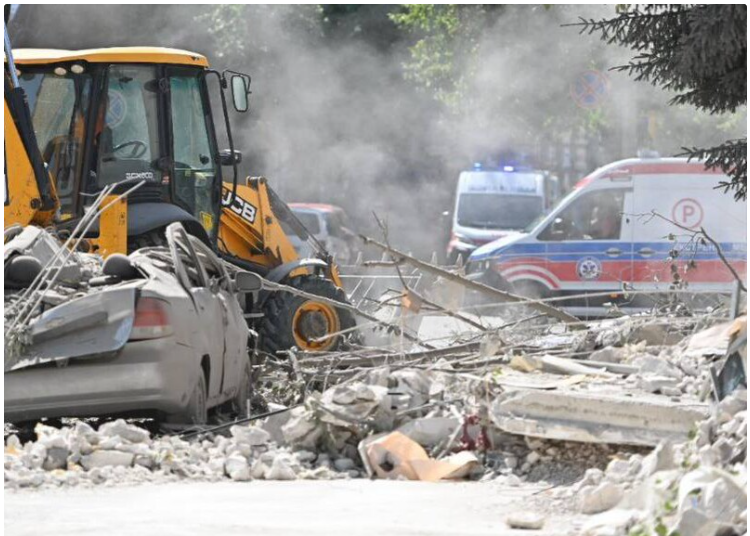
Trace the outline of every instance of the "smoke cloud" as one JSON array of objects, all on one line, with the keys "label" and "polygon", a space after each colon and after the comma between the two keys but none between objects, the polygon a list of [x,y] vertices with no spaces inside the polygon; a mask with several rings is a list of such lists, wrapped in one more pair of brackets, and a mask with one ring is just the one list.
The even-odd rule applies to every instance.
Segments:
[{"label": "smoke cloud", "polygon": [[[626,62],[629,54],[560,24],[575,22],[579,16],[596,18],[612,14],[612,6],[557,6],[549,10],[511,5],[477,37],[476,57],[465,66],[464,98],[460,107],[450,109],[433,98],[430,92],[405,79],[403,70],[415,37],[398,31],[386,14],[393,6],[372,6],[374,29],[331,24],[324,30],[316,6],[222,6],[223,16],[235,10],[241,18],[222,17],[227,27],[219,27],[209,6],[22,6],[11,25],[15,46],[78,48],[127,45],[154,45],[184,48],[205,54],[216,69],[232,68],[252,75],[251,113],[232,119],[237,146],[244,152],[243,173],[266,176],[286,201],[316,201],[343,206],[364,232],[374,232],[373,211],[388,221],[392,243],[422,255],[446,248],[448,220],[440,215],[451,210],[458,173],[479,159],[509,151],[532,155],[538,165],[575,179],[608,162],[633,155],[644,138],[667,154],[679,153],[680,146],[729,137],[711,121],[700,131],[704,139],[685,139],[699,121],[694,110],[667,110],[669,95],[607,69]],[[606,101],[599,110],[583,111],[567,91],[574,79],[586,68],[604,72],[609,82]],[[585,130],[568,128],[572,120],[582,116],[602,134],[592,139]],[[572,150],[572,163],[565,163],[564,150]],[[371,32],[379,32],[385,37],[373,42]],[[333,40],[325,32],[339,32]]]}]

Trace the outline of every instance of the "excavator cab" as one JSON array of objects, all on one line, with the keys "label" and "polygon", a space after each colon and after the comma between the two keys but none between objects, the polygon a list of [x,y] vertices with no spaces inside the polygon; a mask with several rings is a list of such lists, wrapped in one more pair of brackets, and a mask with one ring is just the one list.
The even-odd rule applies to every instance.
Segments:
[{"label": "excavator cab", "polygon": [[182,221],[189,231],[213,245],[217,241],[222,202],[222,163],[233,165],[236,152],[218,150],[208,92],[207,77],[215,75],[222,86],[230,85],[234,94],[233,101],[246,107],[249,77],[235,72],[228,76],[208,69],[205,57],[177,51],[171,54],[162,49],[105,49],[79,52],[23,50],[16,51],[16,63],[20,72],[19,81],[28,96],[30,110],[42,153],[57,186],[60,200],[59,222],[73,222],[82,216],[87,200],[110,184],[131,185],[142,180],[143,184],[129,199],[128,237],[137,238],[174,221]]},{"label": "excavator cab", "polygon": [[[246,315],[262,334],[262,348],[271,353],[294,346],[306,350],[334,350],[344,339],[338,332],[351,333],[356,324],[350,310],[331,306],[330,301],[347,302],[333,259],[296,218],[286,204],[273,191],[264,177],[249,178],[240,185],[237,175],[241,154],[234,149],[226,92],[230,92],[235,111],[247,112],[250,77],[239,72],[211,70],[205,57],[188,51],[151,47],[127,47],[76,51],[27,49],[13,51],[20,88],[26,93],[34,129],[50,178],[57,189],[58,207],[49,223],[63,233],[74,228],[100,191],[113,184],[115,194],[140,186],[104,212],[87,237],[93,249],[105,256],[163,243],[163,230],[171,223],[180,221],[186,231],[204,241],[229,263],[305,293],[327,298],[329,303],[292,293],[269,293],[246,309]],[[218,94],[228,147],[219,148],[210,99]],[[299,259],[285,231],[290,229],[313,246],[315,258]],[[6,225],[33,221],[17,217],[17,213],[35,210],[12,202],[6,206]],[[9,181],[11,201],[23,181]]]}]

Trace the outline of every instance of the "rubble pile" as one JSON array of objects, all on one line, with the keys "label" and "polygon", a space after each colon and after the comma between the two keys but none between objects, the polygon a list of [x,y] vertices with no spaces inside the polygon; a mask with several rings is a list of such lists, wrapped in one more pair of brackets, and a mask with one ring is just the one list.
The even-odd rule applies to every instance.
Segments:
[{"label": "rubble pile", "polygon": [[[186,439],[177,434],[152,437],[148,431],[121,420],[104,423],[97,430],[82,421],[59,429],[39,423],[36,440],[23,444],[14,435],[5,438],[5,483],[10,488],[155,482],[186,479],[217,480],[384,478],[429,480],[465,478],[507,486],[535,486],[543,492],[528,499],[528,512],[507,520],[509,526],[533,530],[544,526],[544,517],[567,511],[581,517],[580,532],[589,536],[667,534],[686,536],[745,533],[746,521],[746,392],[744,376],[720,402],[715,402],[719,373],[738,322],[722,324],[702,318],[655,321],[644,316],[590,323],[586,331],[569,331],[556,326],[539,326],[463,336],[456,346],[401,353],[380,349],[333,356],[296,354],[293,359],[299,384],[307,368],[326,378],[326,387],[316,391],[319,380],[308,378],[303,402],[290,408],[270,402],[271,417]],[[353,362],[342,370],[345,358]]]},{"label": "rubble pile", "polygon": [[598,514],[590,519],[583,532],[589,536],[657,534],[678,534],[682,536],[693,536],[721,534],[745,534],[747,530],[747,408],[746,390],[739,390],[715,406],[710,417],[698,423],[689,441],[680,444],[662,443],[646,456],[615,457],[608,465],[606,470],[590,469],[573,489],[578,502],[579,511],[585,514]]},{"label": "rubble pile", "polygon": [[187,441],[175,435],[152,438],[147,430],[120,420],[101,424],[98,431],[82,421],[60,429],[40,424],[36,425],[37,440],[22,444],[16,435],[9,436],[5,443],[5,488],[16,488],[108,484],[130,484],[146,482],[164,482],[186,479],[209,481],[228,479],[239,481],[254,479],[284,480],[303,479],[331,479],[357,477],[361,475],[352,459],[330,458],[326,454],[280,447],[271,441],[271,434],[259,427],[243,425],[232,426],[229,436],[218,435],[210,439]]}]

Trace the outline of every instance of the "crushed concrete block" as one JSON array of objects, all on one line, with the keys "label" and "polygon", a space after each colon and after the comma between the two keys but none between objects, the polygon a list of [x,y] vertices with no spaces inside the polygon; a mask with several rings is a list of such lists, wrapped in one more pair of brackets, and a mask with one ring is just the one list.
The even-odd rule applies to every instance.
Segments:
[{"label": "crushed concrete block", "polygon": [[550,439],[630,445],[655,446],[665,440],[684,441],[695,424],[706,417],[709,407],[704,404],[675,402],[659,395],[631,397],[620,394],[530,390],[519,389],[504,392],[495,399],[490,410],[490,419],[502,430],[510,433]]},{"label": "crushed concrete block", "polygon": [[352,459],[346,458],[339,458],[334,461],[333,465],[336,470],[340,472],[346,472],[355,469],[356,465]]},{"label": "crushed concrete block", "polygon": [[629,341],[637,343],[643,341],[649,346],[674,345],[681,341],[684,336],[676,330],[668,323],[649,323],[637,326],[630,332]]},{"label": "crushed concrete block", "polygon": [[666,360],[662,358],[650,355],[644,355],[633,360],[633,364],[639,367],[640,376],[647,377],[653,376],[670,377],[680,381],[684,375],[681,370]]},{"label": "crushed concrete block", "polygon": [[606,363],[621,363],[627,355],[627,351],[621,347],[617,347],[607,346],[607,347],[597,350],[590,354],[588,360]]},{"label": "crushed concrete block", "polygon": [[421,445],[427,447],[433,447],[447,440],[460,424],[458,419],[454,417],[425,417],[412,420],[399,427],[397,430]]},{"label": "crushed concrete block", "polygon": [[316,421],[315,415],[310,411],[303,407],[299,407],[291,410],[288,422],[281,427],[282,432],[285,442],[307,448],[314,449],[319,438],[321,437],[323,430]]},{"label": "crushed concrete block", "polygon": [[24,466],[30,469],[40,469],[42,466],[47,455],[47,449],[42,443],[34,443],[32,444],[27,444],[28,449],[24,448],[25,452],[21,457]]},{"label": "crushed concrete block", "polygon": [[[280,445],[285,443],[285,439],[281,428],[288,422],[291,416],[290,410],[267,417],[260,424],[261,428],[270,434],[272,441]],[[284,409],[287,407],[280,404],[270,403],[269,402],[268,407],[269,412],[279,411]]]},{"label": "crushed concrete block", "polygon": [[257,426],[239,425],[235,425],[230,428],[230,432],[232,436],[238,443],[242,443],[251,446],[259,446],[264,445],[270,441],[272,435],[267,431]]},{"label": "crushed concrete block", "polygon": [[614,459],[607,465],[606,472],[606,478],[611,481],[616,483],[625,481],[628,477],[630,473],[630,465],[628,460],[620,459]]},{"label": "crushed concrete block", "polygon": [[78,437],[85,439],[90,445],[98,445],[100,437],[98,432],[93,429],[90,425],[81,421],[77,421],[73,430],[73,434]]},{"label": "crushed concrete block", "polygon": [[585,487],[591,486],[595,486],[599,485],[602,481],[604,477],[603,471],[597,468],[590,468],[585,471],[584,476],[578,485],[579,489]]},{"label": "crushed concrete block", "polygon": [[677,378],[665,376],[648,375],[644,377],[639,377],[639,386],[645,391],[651,393],[661,393],[666,395],[669,392],[680,394],[680,391],[678,387],[680,382]]},{"label": "crushed concrete block", "polygon": [[614,483],[605,481],[597,486],[582,488],[579,493],[580,511],[585,514],[593,514],[603,512],[612,508],[618,504],[622,499],[624,495],[622,487]]},{"label": "crushed concrete block", "polygon": [[747,411],[747,389],[738,389],[728,396],[721,400],[718,406],[718,415],[721,423],[727,422],[735,415],[741,411]]},{"label": "crushed concrete block", "polygon": [[256,460],[252,465],[250,472],[252,479],[264,479],[266,474],[270,468],[269,464],[262,460]]},{"label": "crushed concrete block", "polygon": [[118,466],[129,467],[133,464],[134,456],[133,454],[125,452],[110,450],[112,451],[99,450],[92,452],[92,454],[82,457],[81,464],[87,471],[96,468],[100,468],[110,466]]},{"label": "crushed concrete block", "polygon": [[246,459],[238,454],[234,454],[226,458],[224,465],[224,469],[227,475],[234,481],[247,481],[251,479],[250,468]]},{"label": "crushed concrete block", "polygon": [[671,443],[661,443],[642,460],[640,474],[645,477],[650,476],[657,472],[671,470],[676,467],[674,456],[674,449]]},{"label": "crushed concrete block", "polygon": [[583,524],[581,530],[582,536],[626,536],[630,533],[630,529],[640,520],[640,513],[636,510],[616,509],[594,515]]},{"label": "crushed concrete block", "polygon": [[306,450],[299,450],[294,452],[296,456],[297,460],[301,463],[313,463],[316,459],[318,455],[314,452]]},{"label": "crushed concrete block", "polygon": [[111,450],[118,449],[122,445],[124,440],[118,435],[113,436],[101,438],[98,446],[102,450]]},{"label": "crushed concrete block", "polygon": [[50,471],[57,469],[63,469],[67,467],[67,461],[69,452],[66,447],[52,447],[47,449],[47,455],[43,465],[43,469]]},{"label": "crushed concrete block", "polygon": [[530,466],[535,464],[536,463],[540,460],[541,456],[537,451],[530,451],[526,457],[526,461]]},{"label": "crushed concrete block", "polygon": [[702,467],[685,475],[680,481],[678,493],[678,512],[679,518],[676,529],[682,536],[695,536],[705,534],[713,534],[724,525],[734,523],[746,508],[747,500],[746,487],[736,478],[722,469],[711,467]]},{"label": "crushed concrete block", "polygon": [[148,442],[150,436],[149,431],[127,423],[122,419],[117,419],[116,421],[103,424],[99,428],[99,434],[106,437],[118,436],[127,441],[134,443]]},{"label": "crushed concrete block", "polygon": [[149,455],[135,455],[134,460],[134,465],[146,468],[146,469],[150,469],[154,468],[155,463],[153,457]]},{"label": "crushed concrete block", "polygon": [[537,513],[531,512],[519,512],[509,515],[506,520],[507,525],[511,528],[534,530],[538,530],[542,529],[545,523],[545,517]]},{"label": "crushed concrete block", "polygon": [[324,409],[319,415],[319,420],[332,425],[345,428],[362,422],[366,420],[376,421],[376,427],[391,428],[395,416],[391,409],[389,389],[385,387],[367,385],[361,382],[355,382],[335,386],[327,390],[321,395],[319,403]]},{"label": "crushed concrete block", "polygon": [[297,480],[297,475],[295,471],[292,467],[289,459],[286,456],[280,455],[275,457],[270,468],[266,473],[265,478],[268,480]]}]

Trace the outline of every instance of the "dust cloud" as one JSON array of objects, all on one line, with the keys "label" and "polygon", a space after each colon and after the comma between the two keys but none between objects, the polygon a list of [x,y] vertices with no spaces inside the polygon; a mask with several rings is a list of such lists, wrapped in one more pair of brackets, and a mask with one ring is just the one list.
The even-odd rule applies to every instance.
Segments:
[{"label": "dust cloud", "polygon": [[[448,236],[449,219],[441,214],[451,210],[457,175],[476,160],[508,151],[536,155],[537,165],[576,178],[607,162],[634,155],[648,115],[638,101],[666,110],[669,95],[606,69],[627,62],[628,53],[561,25],[583,17],[596,18],[612,14],[612,6],[507,6],[496,20],[485,25],[477,37],[475,58],[458,68],[465,82],[460,106],[450,109],[403,76],[415,36],[397,30],[386,14],[393,6],[371,6],[375,29],[323,23],[323,15],[315,5],[270,5],[223,6],[221,24],[216,20],[216,6],[21,6],[11,26],[15,46],[75,48],[127,45],[155,45],[189,49],[205,54],[216,69],[232,68],[252,75],[251,113],[232,117],[237,146],[244,152],[243,174],[266,176],[285,200],[332,203],[344,207],[363,232],[375,233],[373,211],[388,221],[392,243],[421,255],[444,251]],[[566,91],[583,67],[606,71],[611,90],[604,112],[582,111]],[[583,114],[589,123],[604,122],[599,138],[590,139],[571,127]],[[655,147],[674,155],[684,143],[678,132]],[[564,144],[585,155],[566,168],[559,163]],[[376,30],[385,36],[373,41]],[[693,117],[695,112],[687,109],[683,115]],[[326,32],[338,32],[333,40]],[[693,145],[704,140],[686,140]]]}]

